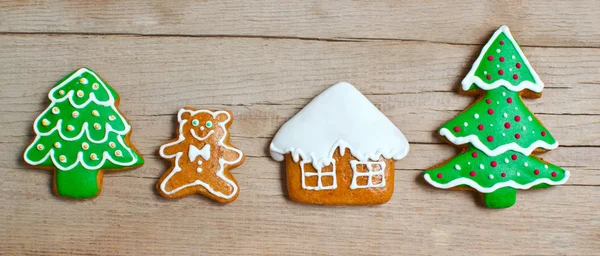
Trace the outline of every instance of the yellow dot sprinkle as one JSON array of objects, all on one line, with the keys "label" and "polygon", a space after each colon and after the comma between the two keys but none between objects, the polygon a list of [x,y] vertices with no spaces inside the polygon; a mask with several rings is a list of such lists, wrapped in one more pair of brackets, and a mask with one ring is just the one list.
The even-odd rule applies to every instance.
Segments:
[{"label": "yellow dot sprinkle", "polygon": [[58,107],[53,107],[52,110],[53,115],[54,114],[58,114],[60,112]]},{"label": "yellow dot sprinkle", "polygon": [[68,131],[70,131],[74,130],[74,127],[72,125],[68,125],[67,128]]},{"label": "yellow dot sprinkle", "polygon": [[100,130],[101,128],[100,124],[96,123],[92,126],[97,130]]},{"label": "yellow dot sprinkle", "polygon": [[88,82],[89,81],[85,78],[82,78],[78,81],[82,84],[87,84]]},{"label": "yellow dot sprinkle", "polygon": [[59,90],[59,94],[62,95],[66,94],[65,93],[64,90]]},{"label": "yellow dot sprinkle", "polygon": [[93,116],[99,116],[99,112],[97,110],[93,110],[92,113]]},{"label": "yellow dot sprinkle", "polygon": [[50,123],[47,119],[43,119],[42,121],[42,125],[44,126],[48,126]]},{"label": "yellow dot sprinkle", "polygon": [[37,147],[38,150],[43,150],[44,148],[45,147],[41,144],[38,144]]},{"label": "yellow dot sprinkle", "polygon": [[115,116],[113,115],[111,115],[107,118],[111,121],[115,120]]},{"label": "yellow dot sprinkle", "polygon": [[91,159],[93,160],[97,160],[98,158],[96,154],[94,153],[93,152],[90,156]]},{"label": "yellow dot sprinkle", "polygon": [[60,148],[61,146],[60,142],[55,142],[54,145],[55,148]]},{"label": "yellow dot sprinkle", "polygon": [[73,111],[72,116],[74,117],[72,118],[77,118],[79,116],[79,112],[77,111]]},{"label": "yellow dot sprinkle", "polygon": [[66,157],[63,155],[62,154],[59,158],[59,161],[62,162],[66,162]]},{"label": "yellow dot sprinkle", "polygon": [[81,98],[82,97],[84,96],[84,92],[82,90],[78,90],[77,92],[77,96]]},{"label": "yellow dot sprinkle", "polygon": [[84,142],[83,144],[82,142],[82,149],[86,150],[89,149],[89,144]]},{"label": "yellow dot sprinkle", "polygon": [[109,144],[108,144],[110,148],[115,148],[116,146],[117,145],[113,142],[109,142]]},{"label": "yellow dot sprinkle", "polygon": [[93,89],[96,90],[100,87],[99,86],[98,83],[94,83],[92,86]]},{"label": "yellow dot sprinkle", "polygon": [[115,153],[116,156],[122,156],[122,154],[120,150],[116,150]]}]

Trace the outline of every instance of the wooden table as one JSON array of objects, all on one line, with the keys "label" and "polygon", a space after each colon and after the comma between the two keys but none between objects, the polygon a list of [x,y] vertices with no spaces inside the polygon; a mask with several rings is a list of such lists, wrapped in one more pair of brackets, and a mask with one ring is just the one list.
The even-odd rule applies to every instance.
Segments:
[{"label": "wooden table", "polygon": [[[1,1],[0,6],[0,255],[34,254],[49,255],[344,255],[464,254],[473,255],[517,254],[522,255],[600,255],[600,40],[600,3],[594,0],[481,2],[459,1],[334,1],[154,1],[47,1]],[[542,98],[525,102],[560,142],[562,147],[542,155],[546,160],[571,170],[572,176],[567,184],[543,190],[518,191],[517,205],[505,210],[490,210],[479,205],[476,193],[438,190],[425,183],[421,171],[456,154],[454,146],[444,143],[435,131],[475,100],[457,93],[459,84],[494,29],[503,24],[508,25],[546,86]],[[395,194],[389,203],[372,207],[327,207],[297,204],[288,200],[282,188],[282,165],[269,157],[268,146],[277,129],[316,95],[338,81],[351,82],[401,129],[412,144],[408,157],[397,162]],[[62,200],[51,194],[51,174],[22,164],[22,154],[33,134],[32,121],[47,105],[47,93],[57,80],[83,65],[92,68],[105,78],[121,95],[121,110],[134,126],[132,140],[147,161],[140,169],[106,174],[103,195],[88,201]],[[227,206],[216,205],[198,195],[171,201],[158,197],[153,186],[169,164],[157,156],[158,147],[174,136],[176,111],[183,106],[233,110],[236,119],[232,127],[232,142],[247,154],[247,162],[233,171],[242,189],[238,200]]]}]

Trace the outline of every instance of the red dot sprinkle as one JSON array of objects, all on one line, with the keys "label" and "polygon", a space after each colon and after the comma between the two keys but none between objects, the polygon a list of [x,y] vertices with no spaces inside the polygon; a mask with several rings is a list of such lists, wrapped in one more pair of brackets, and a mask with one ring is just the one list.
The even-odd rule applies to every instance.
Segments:
[{"label": "red dot sprinkle", "polygon": [[494,60],[494,57],[490,55],[491,56],[489,56],[486,58],[490,61]]},{"label": "red dot sprinkle", "polygon": [[497,162],[495,161],[493,161],[489,164],[493,167],[496,167],[497,166]]},{"label": "red dot sprinkle", "polygon": [[546,136],[546,132],[544,131],[542,131],[541,134],[541,136]]},{"label": "red dot sprinkle", "polygon": [[555,172],[553,172],[551,173],[552,177],[556,177],[557,175],[557,173]]},{"label": "red dot sprinkle", "polygon": [[459,126],[456,126],[453,128],[454,132],[460,132],[460,130],[461,130]]},{"label": "red dot sprinkle", "polygon": [[513,136],[517,139],[519,139],[521,137],[519,133],[518,133]]},{"label": "red dot sprinkle", "polygon": [[479,123],[478,128],[479,130],[483,130],[484,129],[484,125],[480,124]]},{"label": "red dot sprinkle", "polygon": [[489,113],[490,115],[494,114],[494,110],[492,109],[488,109],[487,113],[488,111],[488,115]]},{"label": "red dot sprinkle", "polygon": [[504,125],[505,128],[507,129],[511,127],[510,123],[508,122],[507,121]]},{"label": "red dot sprinkle", "polygon": [[506,177],[507,176],[506,173],[502,172],[504,173],[501,173],[501,177]]},{"label": "red dot sprinkle", "polygon": [[500,62],[504,62],[505,58],[504,57],[500,57],[499,60]]},{"label": "red dot sprinkle", "polygon": [[438,173],[437,176],[437,178],[441,178],[440,179],[444,176],[440,173]]},{"label": "red dot sprinkle", "polygon": [[487,141],[490,142],[492,142],[494,139],[494,137],[490,135],[490,136],[487,137]]},{"label": "red dot sprinkle", "polygon": [[519,78],[518,74],[514,74],[513,77],[514,80],[517,80]]},{"label": "red dot sprinkle", "polygon": [[508,97],[510,98],[507,98],[507,103],[512,103],[513,99],[512,101],[512,98]]},{"label": "red dot sprinkle", "polygon": [[518,116],[515,116],[514,120],[517,122],[519,122],[521,120],[520,116],[516,115]]},{"label": "red dot sprinkle", "polygon": [[489,99],[487,99],[486,102],[487,104],[491,104],[491,100]]},{"label": "red dot sprinkle", "polygon": [[539,169],[535,169],[534,172],[535,175],[539,175],[540,173]]},{"label": "red dot sprinkle", "polygon": [[492,76],[488,74],[486,77],[487,80],[491,80]]},{"label": "red dot sprinkle", "polygon": [[511,157],[512,160],[517,160],[517,155],[515,154],[514,153]]},{"label": "red dot sprinkle", "polygon": [[476,174],[476,172],[475,171],[471,171],[470,174],[470,176],[475,176]]},{"label": "red dot sprinkle", "polygon": [[504,73],[504,71],[503,70],[499,70],[498,73],[499,75],[503,75]]},{"label": "red dot sprinkle", "polygon": [[472,154],[471,154],[473,158],[477,158],[478,157],[478,153],[476,152],[472,152]]},{"label": "red dot sprinkle", "polygon": [[521,63],[519,62],[516,63],[516,68],[521,68]]},{"label": "red dot sprinkle", "polygon": [[504,45],[504,41],[502,39],[499,43],[500,45]]}]

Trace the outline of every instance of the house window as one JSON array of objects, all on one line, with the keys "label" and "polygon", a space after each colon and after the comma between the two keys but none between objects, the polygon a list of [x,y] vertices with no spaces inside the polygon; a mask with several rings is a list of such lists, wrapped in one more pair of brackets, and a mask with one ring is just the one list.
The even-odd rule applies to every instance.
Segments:
[{"label": "house window", "polygon": [[[323,167],[319,169],[311,168],[312,167],[310,162],[301,161],[300,163],[302,174],[302,188],[308,190],[332,190],[337,188],[336,177],[336,169],[335,160],[332,159],[331,165]],[[306,164],[309,168],[304,168]]]},{"label": "house window", "polygon": [[386,182],[384,175],[385,166],[385,162],[360,162],[353,159],[350,163],[353,171],[353,175],[352,182],[349,189],[366,188],[380,188],[385,187]]}]

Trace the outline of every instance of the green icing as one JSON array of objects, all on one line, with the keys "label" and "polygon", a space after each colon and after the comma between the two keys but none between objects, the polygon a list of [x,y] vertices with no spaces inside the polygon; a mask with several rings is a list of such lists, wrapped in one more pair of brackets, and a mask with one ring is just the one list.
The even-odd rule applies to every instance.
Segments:
[{"label": "green icing", "polygon": [[492,208],[500,209],[501,208],[508,208],[514,205],[516,201],[516,189],[508,187],[504,187],[497,190],[491,193],[484,194],[484,203],[487,207]]},{"label": "green icing", "polygon": [[97,196],[100,191],[97,178],[98,170],[89,170],[80,167],[67,171],[56,170],[55,179],[57,191],[60,196],[74,198],[89,198]]},{"label": "green icing", "polygon": [[[440,167],[428,170],[426,172],[434,182],[444,185],[461,178],[466,179],[461,181],[460,184],[468,184],[474,181],[473,189],[479,187],[485,189],[490,189],[496,184],[509,181],[513,181],[517,184],[523,186],[527,185],[539,179],[545,178],[552,182],[559,182],[565,178],[565,171],[561,168],[555,165],[545,163],[535,156],[527,156],[515,151],[508,151],[497,156],[490,157],[480,150],[472,148],[467,151],[458,155]],[[497,189],[502,187],[511,186],[508,184],[504,184],[494,188]]]},{"label": "green icing", "polygon": [[[458,116],[445,124],[441,128],[447,129],[456,137],[466,137],[470,135],[475,135],[489,150],[494,150],[500,146],[515,142],[522,148],[527,148],[537,141],[542,141],[550,145],[557,143],[550,133],[526,107],[517,92],[510,91],[504,87],[499,87],[488,92],[478,101]],[[494,138],[490,142],[488,138]],[[508,123],[508,129],[505,125]]]},{"label": "green icing", "polygon": [[138,166],[144,163],[143,158],[124,142],[126,137],[131,131],[130,126],[122,115],[116,108],[115,104],[118,99],[118,94],[92,71],[84,68],[76,71],[59,81],[55,87],[49,92],[50,106],[34,121],[34,129],[37,136],[24,153],[25,161],[33,165],[56,167],[56,185],[59,195],[74,198],[86,198],[96,196],[99,191],[96,178],[98,170]]},{"label": "green icing", "polygon": [[[504,80],[513,85],[517,85],[524,81],[529,81],[532,83],[536,83],[536,82],[531,72],[523,59],[524,57],[517,50],[518,45],[514,45],[504,32],[501,32],[494,40],[489,48],[483,54],[480,62],[474,74],[487,84],[491,84],[499,80]],[[474,89],[472,84],[469,90]]]}]

